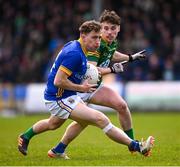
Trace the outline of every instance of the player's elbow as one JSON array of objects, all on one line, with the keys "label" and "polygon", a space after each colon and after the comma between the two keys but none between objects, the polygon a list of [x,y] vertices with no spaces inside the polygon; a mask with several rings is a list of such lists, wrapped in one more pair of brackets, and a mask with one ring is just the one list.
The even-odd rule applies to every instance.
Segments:
[{"label": "player's elbow", "polygon": [[54,85],[57,87],[62,87],[63,83],[62,80],[60,80],[54,79]]}]

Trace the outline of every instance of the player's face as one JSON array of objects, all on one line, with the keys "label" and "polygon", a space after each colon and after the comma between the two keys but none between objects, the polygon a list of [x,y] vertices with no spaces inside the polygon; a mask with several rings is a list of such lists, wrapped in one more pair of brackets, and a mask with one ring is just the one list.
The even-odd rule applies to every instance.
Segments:
[{"label": "player's face", "polygon": [[120,26],[118,25],[112,24],[107,22],[103,22],[102,24],[101,22],[102,28],[101,32],[102,34],[102,38],[106,41],[111,44],[117,37],[118,34],[120,30]]},{"label": "player's face", "polygon": [[102,32],[95,32],[93,31],[87,34],[84,34],[82,35],[83,43],[87,51],[93,51],[97,50],[97,49],[100,45],[100,41],[101,37],[100,33]]}]

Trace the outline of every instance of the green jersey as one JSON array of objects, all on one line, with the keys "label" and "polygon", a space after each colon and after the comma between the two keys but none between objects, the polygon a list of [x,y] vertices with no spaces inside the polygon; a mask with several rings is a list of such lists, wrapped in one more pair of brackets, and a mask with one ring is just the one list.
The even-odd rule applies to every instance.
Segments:
[{"label": "green jersey", "polygon": [[113,56],[113,55],[117,48],[117,41],[113,41],[112,44],[109,45],[107,42],[102,39],[101,40],[100,47],[94,52],[89,52],[87,53],[87,57],[88,61],[92,61],[97,62],[97,66],[100,67],[109,67],[109,65]]}]

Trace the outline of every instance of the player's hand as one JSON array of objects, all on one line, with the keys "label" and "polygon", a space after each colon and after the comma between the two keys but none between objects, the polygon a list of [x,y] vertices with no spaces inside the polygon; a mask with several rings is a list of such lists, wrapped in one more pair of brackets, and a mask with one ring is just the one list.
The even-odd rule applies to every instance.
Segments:
[{"label": "player's hand", "polygon": [[124,71],[123,66],[121,63],[114,63],[110,68],[112,73],[120,73]]},{"label": "player's hand", "polygon": [[129,61],[139,60],[147,58],[146,57],[145,53],[146,51],[147,50],[143,50],[141,51],[131,55],[129,55]]},{"label": "player's hand", "polygon": [[102,78],[101,70],[100,69],[102,68],[97,67],[98,71],[98,81],[97,84]]},{"label": "player's hand", "polygon": [[95,91],[97,88],[98,84],[90,84],[88,83],[88,79],[86,80],[82,83],[82,92],[86,92],[90,93]]}]

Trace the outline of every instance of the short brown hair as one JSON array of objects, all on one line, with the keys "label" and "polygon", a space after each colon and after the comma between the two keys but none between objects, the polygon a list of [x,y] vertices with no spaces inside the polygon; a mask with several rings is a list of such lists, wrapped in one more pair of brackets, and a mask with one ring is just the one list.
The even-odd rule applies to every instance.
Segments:
[{"label": "short brown hair", "polygon": [[82,33],[86,34],[91,32],[92,31],[99,32],[101,29],[101,24],[98,22],[94,20],[89,20],[91,21],[87,21],[82,24],[79,28],[80,33]]},{"label": "short brown hair", "polygon": [[104,10],[100,17],[100,19],[99,19],[101,23],[103,22],[107,22],[113,24],[120,25],[121,20],[120,16],[117,15],[115,11],[105,10]]}]

